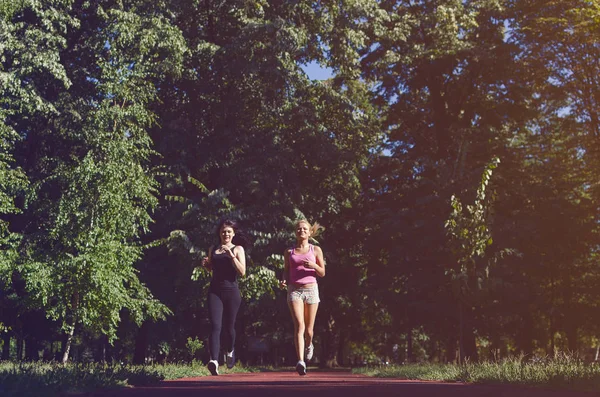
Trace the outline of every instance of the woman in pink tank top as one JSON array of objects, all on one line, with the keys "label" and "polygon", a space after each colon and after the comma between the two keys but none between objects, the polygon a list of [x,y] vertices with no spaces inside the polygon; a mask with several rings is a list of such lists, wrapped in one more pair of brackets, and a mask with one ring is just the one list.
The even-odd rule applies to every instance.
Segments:
[{"label": "woman in pink tank top", "polygon": [[283,279],[280,283],[281,287],[287,287],[287,300],[294,324],[294,340],[298,361],[296,369],[300,375],[306,375],[306,362],[312,358],[314,350],[313,341],[314,327],[318,306],[320,301],[317,281],[317,277],[325,277],[325,262],[321,248],[309,243],[309,238],[315,237],[322,227],[317,223],[311,225],[307,220],[296,221],[296,245],[284,252],[284,266]]}]

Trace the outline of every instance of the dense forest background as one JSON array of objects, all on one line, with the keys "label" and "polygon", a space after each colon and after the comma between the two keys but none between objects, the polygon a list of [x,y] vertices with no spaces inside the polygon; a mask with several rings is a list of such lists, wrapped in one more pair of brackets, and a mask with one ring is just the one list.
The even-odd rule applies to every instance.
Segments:
[{"label": "dense forest background", "polygon": [[[288,364],[294,359],[291,319],[278,283],[284,249],[294,242],[292,222],[302,216],[327,227],[319,240],[327,262],[327,276],[321,280],[321,302],[316,325],[316,358],[323,366],[351,365],[382,360],[395,362],[484,360],[522,354],[545,355],[557,350],[576,352],[588,360],[598,359],[600,324],[599,204],[600,200],[600,1],[590,0],[0,0],[0,327],[2,360],[35,360],[133,362],[205,360],[208,325],[205,297],[210,275],[199,268],[201,257],[216,240],[215,227],[224,216],[239,219],[256,242],[248,253],[249,273],[241,281],[244,303],[238,319],[238,357],[245,363]],[[312,62],[333,70],[332,79],[312,81],[301,68]]]}]

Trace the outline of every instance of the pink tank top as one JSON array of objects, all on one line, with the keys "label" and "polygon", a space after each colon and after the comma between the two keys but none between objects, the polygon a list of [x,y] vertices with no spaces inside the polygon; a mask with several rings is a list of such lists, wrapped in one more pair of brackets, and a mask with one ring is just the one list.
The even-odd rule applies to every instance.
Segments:
[{"label": "pink tank top", "polygon": [[318,282],[317,281],[315,276],[316,272],[314,269],[306,268],[303,263],[307,259],[312,262],[316,262],[316,258],[313,245],[309,245],[309,251],[304,254],[296,254],[294,248],[290,249],[289,262],[289,269],[290,283],[304,285]]}]

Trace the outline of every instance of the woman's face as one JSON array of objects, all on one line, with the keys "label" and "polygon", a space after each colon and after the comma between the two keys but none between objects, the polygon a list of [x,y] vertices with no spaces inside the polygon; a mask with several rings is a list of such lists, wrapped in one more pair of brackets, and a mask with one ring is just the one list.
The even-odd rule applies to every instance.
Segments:
[{"label": "woman's face", "polygon": [[301,222],[297,224],[296,229],[296,237],[301,240],[308,239],[310,236],[310,230],[309,225],[305,222]]},{"label": "woman's face", "polygon": [[223,226],[220,231],[220,236],[222,245],[223,244],[228,244],[232,243],[232,240],[235,235],[233,228],[229,226]]}]

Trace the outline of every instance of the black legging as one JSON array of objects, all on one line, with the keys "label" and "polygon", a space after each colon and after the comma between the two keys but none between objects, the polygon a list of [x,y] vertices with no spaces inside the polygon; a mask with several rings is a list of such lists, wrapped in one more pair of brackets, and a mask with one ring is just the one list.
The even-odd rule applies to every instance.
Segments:
[{"label": "black legging", "polygon": [[235,329],[235,321],[241,302],[240,290],[236,287],[224,288],[217,290],[210,290],[208,294],[208,306],[211,325],[211,331],[209,339],[210,359],[218,361],[218,357],[220,349],[220,338],[222,327],[225,329],[227,338],[226,343],[230,343],[226,346],[228,352],[232,351],[235,343],[236,334]]}]

